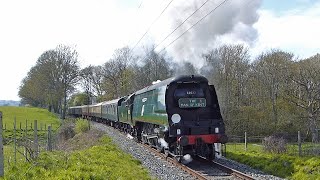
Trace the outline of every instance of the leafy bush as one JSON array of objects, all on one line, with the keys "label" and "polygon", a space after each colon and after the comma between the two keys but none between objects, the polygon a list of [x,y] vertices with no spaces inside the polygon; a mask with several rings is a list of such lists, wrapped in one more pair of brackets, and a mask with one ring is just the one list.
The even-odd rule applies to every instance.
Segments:
[{"label": "leafy bush", "polygon": [[75,136],[75,132],[74,130],[75,124],[71,121],[65,120],[62,124],[59,129],[58,136],[59,134],[59,139],[60,141],[65,140],[67,140],[74,137]]},{"label": "leafy bush", "polygon": [[86,120],[82,119],[78,119],[76,122],[75,129],[76,133],[82,133],[88,131],[90,127],[89,126],[89,122]]}]

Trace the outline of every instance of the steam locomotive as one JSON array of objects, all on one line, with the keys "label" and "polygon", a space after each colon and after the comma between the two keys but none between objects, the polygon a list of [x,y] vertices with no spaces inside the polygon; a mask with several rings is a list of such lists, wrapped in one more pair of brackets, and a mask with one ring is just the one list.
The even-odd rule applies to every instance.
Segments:
[{"label": "steam locomotive", "polygon": [[212,159],[215,157],[214,143],[226,143],[227,139],[224,123],[221,114],[215,89],[213,85],[209,85],[208,81],[205,77],[198,75],[185,75],[167,79],[144,88],[128,96],[108,101],[93,105],[77,106],[68,108],[69,115],[80,117],[105,123],[131,134],[137,140],[151,145],[166,153],[170,154],[179,160],[186,154],[203,156]]}]

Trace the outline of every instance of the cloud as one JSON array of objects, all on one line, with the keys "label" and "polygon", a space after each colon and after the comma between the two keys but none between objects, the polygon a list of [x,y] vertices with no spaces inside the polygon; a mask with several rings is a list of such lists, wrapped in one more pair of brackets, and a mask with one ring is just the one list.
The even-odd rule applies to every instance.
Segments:
[{"label": "cloud", "polygon": [[[166,49],[174,58],[176,60],[188,60],[191,62],[199,61],[199,56],[207,50],[223,43],[226,41],[237,42],[244,42],[249,44],[253,44],[257,37],[257,32],[253,25],[259,18],[257,11],[261,4],[261,0],[253,1],[228,1],[219,7],[217,7],[223,0],[218,1],[210,1],[207,3],[198,11],[157,49],[160,50],[178,37],[204,16],[215,8],[217,9],[191,29],[183,36]],[[171,25],[170,29],[172,30],[185,20],[185,19],[203,4],[205,0],[200,1],[198,0],[193,0],[191,1],[180,1],[175,3],[175,8],[171,8],[169,14],[170,18],[168,18]]]},{"label": "cloud", "polygon": [[259,10],[260,17],[259,21],[253,26],[258,30],[258,38],[255,46],[253,47],[252,52],[253,56],[255,56],[262,52],[271,48],[279,48],[293,53],[301,58],[305,58],[313,55],[320,52],[320,44],[319,40],[320,24],[320,3],[316,3],[311,6],[303,8],[288,11],[278,14],[272,11],[266,10]]}]

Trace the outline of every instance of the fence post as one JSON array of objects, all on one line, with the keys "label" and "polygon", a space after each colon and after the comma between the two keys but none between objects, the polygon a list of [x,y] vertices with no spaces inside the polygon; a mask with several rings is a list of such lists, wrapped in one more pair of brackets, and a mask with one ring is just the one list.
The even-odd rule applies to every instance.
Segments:
[{"label": "fence post", "polygon": [[303,155],[302,154],[302,150],[301,139],[301,135],[299,130],[298,133],[298,146],[299,156]]},{"label": "fence post", "polygon": [[245,132],[245,138],[244,136],[245,140],[244,138],[245,143],[244,141],[245,145],[245,151],[247,151],[247,132]]},{"label": "fence post", "polygon": [[25,129],[25,143],[26,143],[24,151],[24,155],[26,159],[26,163],[28,160],[27,146],[28,142],[28,121],[26,118]]},{"label": "fence post", "polygon": [[14,117],[14,162],[16,165],[16,117]]},{"label": "fence post", "polygon": [[3,177],[4,175],[4,162],[3,147],[3,138],[2,134],[3,132],[2,127],[3,129],[2,124],[2,113],[0,110],[0,177]]},{"label": "fence post", "polygon": [[37,127],[37,120],[34,120],[34,145],[35,157],[39,156],[38,155],[38,142]]},{"label": "fence post", "polygon": [[51,130],[51,126],[48,126],[48,138],[47,151],[52,151],[52,137]]},{"label": "fence post", "polygon": [[20,122],[20,130],[22,130],[22,122]]}]

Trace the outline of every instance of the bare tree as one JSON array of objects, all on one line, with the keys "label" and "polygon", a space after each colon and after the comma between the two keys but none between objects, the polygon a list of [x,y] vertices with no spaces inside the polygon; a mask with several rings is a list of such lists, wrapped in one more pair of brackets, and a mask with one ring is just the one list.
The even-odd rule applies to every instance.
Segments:
[{"label": "bare tree", "polygon": [[103,73],[105,81],[105,85],[104,87],[109,95],[109,98],[114,98],[126,95],[133,91],[132,87],[133,87],[132,83],[133,73],[132,66],[131,64],[135,57],[132,54],[132,53],[128,47],[124,47],[116,50],[113,55],[112,59],[105,63],[103,67]]},{"label": "bare tree", "polygon": [[311,133],[312,137],[312,142],[318,142],[318,134],[317,129],[319,124],[319,120],[318,116],[320,112],[320,53],[312,57],[301,61],[294,64],[292,69],[290,78],[291,80],[291,87],[287,92],[290,98],[289,100],[297,106],[305,111],[306,116],[308,120],[308,127]]},{"label": "bare tree", "polygon": [[286,86],[286,80],[288,76],[290,65],[293,60],[293,54],[285,52],[278,50],[273,50],[266,53],[262,53],[258,58],[258,59],[254,64],[254,68],[256,72],[256,78],[258,78],[260,83],[262,83],[263,90],[262,88],[260,92],[265,92],[264,97],[269,97],[272,105],[272,121],[276,128],[279,120],[278,113],[279,115],[278,109],[278,105],[279,98],[283,97],[281,93],[285,90]]},{"label": "bare tree", "polygon": [[67,98],[74,90],[74,86],[77,84],[78,80],[79,70],[78,55],[77,51],[68,46],[63,45],[59,45],[56,49],[58,55],[57,58],[57,66],[60,67],[60,72],[57,73],[60,74],[60,75],[63,92],[63,98],[62,119],[64,119],[66,114],[67,104]]},{"label": "bare tree", "polygon": [[206,74],[211,82],[216,86],[218,94],[219,94],[222,112],[227,124],[235,129],[243,130],[243,122],[236,122],[237,110],[240,106],[244,104],[246,100],[245,97],[246,97],[245,88],[246,86],[249,68],[249,58],[248,49],[241,45],[225,45],[218,48],[214,49],[203,55],[206,63],[204,68],[201,69],[202,73]]}]

